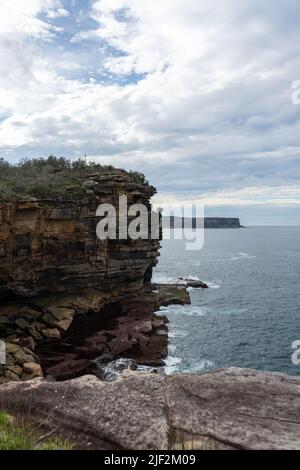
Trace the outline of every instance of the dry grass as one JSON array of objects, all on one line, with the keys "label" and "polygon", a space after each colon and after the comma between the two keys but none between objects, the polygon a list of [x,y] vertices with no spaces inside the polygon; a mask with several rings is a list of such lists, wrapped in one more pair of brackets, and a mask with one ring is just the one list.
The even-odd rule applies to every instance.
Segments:
[{"label": "dry grass", "polygon": [[62,440],[56,437],[50,437],[54,432],[47,433],[46,435],[42,435],[38,432],[38,428],[36,427],[26,418],[26,422],[22,419],[13,416],[4,412],[0,411],[0,450],[71,450],[73,445],[67,440]]}]

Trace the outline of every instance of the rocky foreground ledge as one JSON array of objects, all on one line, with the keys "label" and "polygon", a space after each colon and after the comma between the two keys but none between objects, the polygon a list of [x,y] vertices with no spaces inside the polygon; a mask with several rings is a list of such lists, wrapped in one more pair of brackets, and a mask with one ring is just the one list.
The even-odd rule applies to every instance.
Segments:
[{"label": "rocky foreground ledge", "polygon": [[34,411],[35,419],[50,429],[55,430],[75,443],[75,448],[119,450],[126,449],[166,450],[185,449],[300,449],[300,378],[279,374],[232,368],[199,375],[176,375],[164,377],[156,374],[136,372],[126,372],[114,382],[102,382],[94,376],[89,375],[63,382],[50,382],[39,378],[26,382],[7,383],[0,386],[0,400],[3,408],[14,413]]}]

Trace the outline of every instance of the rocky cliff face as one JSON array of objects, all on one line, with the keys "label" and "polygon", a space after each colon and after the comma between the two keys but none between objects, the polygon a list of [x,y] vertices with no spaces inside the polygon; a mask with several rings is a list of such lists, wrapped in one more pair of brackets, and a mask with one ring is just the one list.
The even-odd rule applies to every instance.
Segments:
[{"label": "rocky cliff face", "polygon": [[[129,205],[141,203],[151,212],[150,198],[156,191],[152,186],[135,182],[125,171],[117,170],[107,175],[92,174],[84,177],[82,184],[84,191],[82,198],[48,199],[38,200],[30,197],[23,201],[0,202],[0,338],[5,339],[7,346],[7,364],[5,370],[6,377],[10,379],[28,379],[42,374],[40,363],[40,349],[49,343],[54,343],[56,351],[62,339],[67,339],[62,349],[67,356],[58,355],[42,365],[48,367],[64,363],[64,370],[73,369],[72,377],[86,368],[89,359],[105,352],[114,356],[135,349],[137,355],[149,357],[159,361],[166,353],[167,336],[162,334],[158,346],[154,329],[164,330],[164,320],[155,326],[155,310],[158,304],[152,293],[145,292],[145,287],[151,279],[152,269],[157,262],[159,239],[131,240],[99,240],[96,234],[96,226],[100,219],[96,215],[97,206],[108,203],[115,207],[118,215],[119,196],[127,195]],[[70,352],[68,340],[77,336],[82,324],[76,320],[77,330],[73,331],[73,320],[83,314],[98,315],[97,322],[90,325],[106,332],[94,338],[93,346],[84,342],[89,335],[82,338],[77,350]],[[128,304],[128,296],[138,296],[139,303]],[[108,320],[102,309],[109,303],[111,306]],[[112,318],[123,318],[123,322]],[[57,376],[64,377],[64,371]]]},{"label": "rocky cliff face", "polygon": [[74,292],[91,289],[104,293],[128,291],[142,287],[145,277],[150,279],[151,267],[157,263],[159,241],[143,240],[139,241],[123,240],[112,240],[100,241],[96,236],[96,227],[99,220],[96,216],[96,211],[99,204],[109,203],[118,208],[120,195],[127,195],[129,204],[142,203],[150,209],[149,199],[156,192],[153,187],[134,183],[124,173],[98,177],[94,175],[82,182],[86,189],[85,196],[79,201],[70,199],[62,200],[33,200],[0,203],[0,301],[55,293]]}]

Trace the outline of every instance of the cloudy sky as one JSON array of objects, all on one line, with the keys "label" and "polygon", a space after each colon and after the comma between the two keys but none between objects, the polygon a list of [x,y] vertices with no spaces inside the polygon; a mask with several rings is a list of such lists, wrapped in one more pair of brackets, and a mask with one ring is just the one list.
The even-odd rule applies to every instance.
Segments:
[{"label": "cloudy sky", "polygon": [[205,203],[207,215],[240,216],[243,224],[300,224],[300,106],[292,103],[292,82],[300,78],[300,0],[162,0],[158,1],[140,0],[0,0],[0,155],[13,162],[25,156],[46,156],[52,154],[74,158],[87,154],[90,159],[144,172],[159,191],[157,204],[166,206],[200,201]]}]

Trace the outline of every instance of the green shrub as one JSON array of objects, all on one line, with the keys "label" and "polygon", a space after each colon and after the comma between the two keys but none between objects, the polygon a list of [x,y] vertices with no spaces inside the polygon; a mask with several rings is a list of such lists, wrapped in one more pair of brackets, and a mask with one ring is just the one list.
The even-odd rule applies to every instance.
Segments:
[{"label": "green shrub", "polygon": [[[46,159],[39,158],[33,159],[23,159],[17,164],[10,164],[2,158],[0,158],[0,200],[23,199],[28,197],[41,198],[62,198],[69,196],[80,198],[84,193],[82,183],[85,178],[94,173],[101,175],[108,175],[115,172],[114,166],[105,166],[92,162],[87,163],[82,158],[75,161],[60,157],[60,158],[51,155]],[[143,174],[138,172],[131,171],[125,172],[129,181],[139,184],[148,184]]]}]

